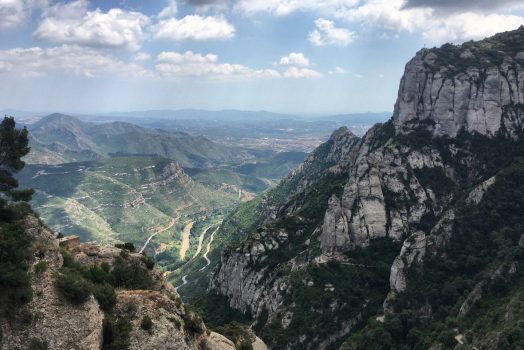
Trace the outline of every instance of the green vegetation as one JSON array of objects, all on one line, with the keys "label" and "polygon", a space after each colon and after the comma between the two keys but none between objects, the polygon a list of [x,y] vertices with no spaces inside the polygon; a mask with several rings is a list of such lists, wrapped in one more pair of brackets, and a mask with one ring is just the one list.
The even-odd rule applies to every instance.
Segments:
[{"label": "green vegetation", "polygon": [[199,313],[188,305],[184,303],[184,313],[183,317],[184,325],[184,329],[191,334],[195,335],[202,334],[204,331],[202,318]]},{"label": "green vegetation", "polygon": [[126,250],[130,252],[135,252],[136,250],[136,249],[133,243],[127,242],[126,243],[120,244],[119,243],[115,244],[115,247],[121,249]]},{"label": "green vegetation", "polygon": [[[524,313],[523,295],[524,277],[521,267],[524,255],[519,243],[524,227],[524,162],[519,160],[499,173],[496,182],[488,189],[479,205],[459,205],[452,238],[445,249],[445,255],[440,254],[428,257],[423,266],[413,270],[409,277],[407,291],[401,295],[396,303],[399,313],[382,323],[371,320],[364,329],[351,337],[347,342],[348,349],[368,349],[379,335],[381,342],[376,344],[377,349],[401,348],[405,346],[412,348],[426,348],[438,342],[445,347],[452,347],[456,344],[455,335],[461,333],[481,344],[483,348],[514,349],[524,345],[524,337],[519,325],[510,320],[518,320]],[[466,296],[478,285],[482,290],[482,300],[472,305],[471,311],[461,318],[457,316]],[[417,311],[430,307],[432,316],[429,322]],[[510,309],[512,318],[507,317]]]},{"label": "green vegetation", "polygon": [[0,124],[0,190],[1,194],[0,199],[0,301],[1,309],[14,307],[20,303],[28,302],[32,296],[30,281],[28,261],[32,254],[32,239],[25,231],[20,222],[27,214],[32,212],[26,201],[30,199],[33,190],[17,190],[18,183],[14,176],[25,165],[21,158],[29,152],[28,141],[28,131],[24,129],[17,129],[13,118],[5,117]]},{"label": "green vegetation", "polygon": [[48,350],[49,348],[47,341],[40,340],[35,338],[33,338],[30,343],[29,346],[29,350]]},{"label": "green vegetation", "polygon": [[[32,292],[30,282],[28,262],[31,254],[31,246],[32,240],[21,225],[17,224],[3,224],[0,228],[0,294],[1,298],[7,298],[10,302],[21,303],[31,300]],[[11,304],[7,302],[2,304],[6,306]]]},{"label": "green vegetation", "polygon": [[84,279],[81,274],[78,273],[78,271],[67,268],[63,268],[57,276],[55,284],[58,289],[63,297],[67,300],[73,304],[81,304],[88,300],[91,294],[91,287],[87,280]]},{"label": "green vegetation", "polygon": [[50,227],[65,234],[79,235],[85,241],[95,240],[107,244],[125,244],[119,242],[127,242],[130,251],[141,248],[150,235],[163,228],[170,227],[151,240],[146,251],[150,254],[163,244],[162,265],[168,265],[178,262],[183,223],[189,218],[216,215],[230,211],[236,204],[240,202],[237,191],[208,187],[190,179],[182,173],[178,175],[168,175],[173,161],[151,156],[130,156],[90,162],[63,164],[59,166],[29,166],[17,176],[22,185],[35,188],[36,192],[32,203],[43,219]]},{"label": "green vegetation", "polygon": [[103,328],[103,350],[125,350],[129,348],[129,339],[130,333],[132,329],[132,325],[128,317],[124,317],[116,318],[110,315],[106,315],[104,319]]},{"label": "green vegetation", "polygon": [[284,311],[277,315],[277,318],[268,324],[256,324],[261,336],[277,348],[290,344],[294,339],[298,339],[299,335],[306,335],[311,342],[317,337],[325,339],[332,335],[340,326],[343,322],[373,315],[380,309],[389,289],[389,274],[391,265],[400,248],[400,243],[385,238],[373,241],[369,247],[358,249],[348,254],[351,263],[342,263],[335,261],[317,266],[312,266],[293,272],[287,272],[285,279],[290,292],[286,293],[284,299],[285,310],[292,313],[292,321],[288,328],[283,329],[281,324]]},{"label": "green vegetation", "polygon": [[231,322],[231,323],[216,327],[215,331],[219,333],[229,339],[234,343],[237,350],[252,350],[253,348],[251,340],[251,336],[249,328],[247,326],[237,322]]},{"label": "green vegetation", "polygon": [[137,259],[130,257],[126,250],[122,250],[120,256],[115,257],[112,268],[106,263],[95,265],[88,267],[75,262],[66,250],[62,250],[64,261],[63,267],[57,275],[56,286],[65,299],[74,304],[80,304],[86,301],[93,294],[104,311],[110,311],[116,302],[116,297],[115,288],[138,289],[153,289],[154,283],[148,272],[147,264],[142,261],[145,259]]},{"label": "green vegetation", "polygon": [[251,322],[253,317],[248,313],[244,314],[241,312],[230,307],[228,300],[225,296],[209,293],[206,298],[199,298],[196,302],[196,307],[202,312],[206,325],[213,328],[218,328],[228,323],[243,324],[243,323],[247,324]]},{"label": "green vegetation", "polygon": [[[512,31],[500,33],[480,41],[470,41],[458,46],[447,43],[439,48],[429,49],[437,56],[434,64],[430,68],[435,70],[441,67],[447,67],[449,76],[451,77],[465,71],[470,68],[478,68],[482,70],[494,65],[502,65],[505,56],[509,56],[513,57],[518,53],[524,51],[524,28],[522,25],[519,29]],[[471,55],[463,55],[465,51],[469,51]]]},{"label": "green vegetation", "polygon": [[142,318],[140,325],[142,329],[147,331],[151,331],[153,326],[153,323],[150,317],[146,315]]},{"label": "green vegetation", "polygon": [[43,260],[41,261],[39,261],[34,267],[34,271],[36,274],[40,274],[48,270],[48,265],[49,265],[47,261]]}]

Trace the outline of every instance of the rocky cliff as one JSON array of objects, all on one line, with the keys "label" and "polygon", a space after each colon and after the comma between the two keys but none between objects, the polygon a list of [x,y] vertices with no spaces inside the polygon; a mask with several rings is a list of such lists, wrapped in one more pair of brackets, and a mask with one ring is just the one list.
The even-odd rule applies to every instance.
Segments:
[{"label": "rocky cliff", "polygon": [[[7,308],[0,318],[0,349],[106,349],[204,349],[231,350],[236,349],[231,341],[220,335],[209,331],[195,312],[186,307],[172,286],[166,283],[161,273],[152,267],[142,255],[114,247],[85,244],[61,248],[54,234],[33,216],[28,216],[23,223],[32,240],[30,260],[32,300],[13,309]],[[85,301],[70,299],[72,291],[79,293],[83,290],[74,289],[76,284],[84,288],[91,288],[89,283],[85,284],[84,277],[96,285],[103,271],[116,273],[117,268],[129,275],[132,271],[136,271],[150,282],[148,289],[138,287],[129,289],[123,285],[118,288],[110,305],[104,302],[111,299],[111,293],[102,294],[88,295]],[[75,273],[67,286],[59,285],[57,280],[70,273]]]},{"label": "rocky cliff", "polygon": [[[448,312],[440,298],[460,304],[459,291],[466,294],[474,290],[474,284],[451,280],[453,273],[458,274],[469,263],[458,260],[466,258],[463,237],[471,235],[485,244],[486,236],[477,237],[479,230],[460,234],[469,227],[464,208],[480,208],[488,202],[483,195],[504,184],[497,175],[514,166],[523,153],[524,91],[524,28],[480,41],[421,50],[406,66],[392,120],[374,127],[361,139],[352,139],[332,164],[318,163],[322,169],[310,177],[303,173],[307,167],[315,169],[308,161],[285,181],[294,187],[283,203],[260,223],[245,240],[225,251],[211,281],[212,290],[227,297],[231,307],[253,315],[254,325],[273,348],[324,348],[335,344],[374,315],[380,320],[395,320],[403,311],[416,321],[437,319]],[[483,274],[492,275],[489,270],[506,264],[492,256],[464,272],[463,281],[482,279]],[[429,299],[433,273],[447,283],[451,294]],[[432,271],[433,266],[454,259],[456,265]],[[505,237],[508,245],[519,245],[513,237]],[[323,144],[314,154],[330,147]],[[492,227],[500,230],[503,221]],[[520,212],[517,222],[523,224]],[[278,191],[268,195],[277,197]]]}]

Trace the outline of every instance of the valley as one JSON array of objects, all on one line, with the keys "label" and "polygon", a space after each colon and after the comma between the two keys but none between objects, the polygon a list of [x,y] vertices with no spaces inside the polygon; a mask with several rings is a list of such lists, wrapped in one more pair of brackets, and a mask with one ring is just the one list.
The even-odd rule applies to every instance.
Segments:
[{"label": "valley", "polygon": [[335,0],[331,1],[263,0],[60,1],[0,0],[0,113],[5,115],[0,122],[0,350],[524,350],[524,0],[394,0]]}]

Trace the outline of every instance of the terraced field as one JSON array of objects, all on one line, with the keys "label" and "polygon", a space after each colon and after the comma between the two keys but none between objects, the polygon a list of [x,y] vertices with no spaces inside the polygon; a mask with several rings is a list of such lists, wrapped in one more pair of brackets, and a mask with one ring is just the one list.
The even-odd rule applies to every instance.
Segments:
[{"label": "terraced field", "polygon": [[[219,189],[204,185],[192,179],[175,163],[169,160],[152,156],[133,156],[131,157],[119,157],[97,161],[52,165],[29,165],[18,176],[21,187],[33,187],[36,191],[32,204],[47,224],[58,232],[65,234],[77,234],[85,241],[95,240],[101,242],[133,242],[137,248],[142,247],[151,236],[157,233],[150,241],[146,248],[150,253],[160,254],[165,251],[174,250],[173,258],[179,254],[184,226],[191,221],[205,221],[210,217],[220,216],[239,203],[238,189],[225,187]],[[190,253],[191,248],[184,249]]]}]

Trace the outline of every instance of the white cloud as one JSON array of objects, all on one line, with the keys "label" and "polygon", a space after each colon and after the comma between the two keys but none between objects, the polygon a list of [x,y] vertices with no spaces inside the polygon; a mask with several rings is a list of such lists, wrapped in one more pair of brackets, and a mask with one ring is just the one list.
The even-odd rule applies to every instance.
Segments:
[{"label": "white cloud", "polygon": [[76,46],[62,45],[63,46],[48,48],[35,47],[27,48],[17,48],[0,51],[0,67],[4,67],[4,71],[22,76],[39,76],[51,74],[68,74],[87,77],[117,76],[124,77],[141,77],[150,76],[150,72],[138,65],[123,62],[101,53],[94,49]]},{"label": "white cloud", "polygon": [[161,10],[161,11],[158,15],[159,18],[164,18],[173,17],[177,14],[178,10],[177,1],[175,0],[169,0],[167,6]]},{"label": "white cloud", "polygon": [[139,53],[135,53],[132,57],[132,60],[135,61],[146,61],[150,59],[151,57],[152,56],[148,53],[144,52],[137,52]]},{"label": "white cloud", "polygon": [[499,32],[513,30],[524,24],[524,17],[512,15],[508,15],[490,14],[486,15],[477,13],[468,12],[451,16],[449,20],[434,21],[430,27],[421,34],[432,43],[457,42],[473,39],[481,39],[492,35]]},{"label": "white cloud", "polygon": [[314,70],[306,68],[290,67],[283,74],[285,78],[300,79],[305,79],[303,78],[312,79],[317,79],[322,78],[322,74]]},{"label": "white cloud", "polygon": [[43,0],[0,0],[0,29],[5,29],[17,27],[25,23],[28,19],[31,13],[34,8],[42,7],[42,8],[46,6],[47,1]]},{"label": "white cloud", "polygon": [[280,73],[271,69],[253,69],[240,64],[218,63],[218,56],[211,54],[204,55],[188,51],[184,53],[172,52],[163,52],[159,54],[157,58],[156,71],[162,76],[166,78],[208,77],[207,78],[224,80],[235,79],[277,79],[281,77]]},{"label": "white cloud", "polygon": [[328,72],[328,74],[333,75],[338,75],[350,73],[349,72],[348,70],[341,67],[334,67],[336,68]]},{"label": "white cloud", "polygon": [[245,0],[239,0],[233,9],[247,15],[253,15],[257,13],[264,12],[279,16],[285,16],[297,11],[309,11],[319,13],[332,13],[355,5],[359,3],[359,0],[325,0],[321,1],[317,0]]},{"label": "white cloud", "polygon": [[[424,38],[428,39],[431,45],[436,45],[451,41],[458,42],[474,39],[480,39],[502,31],[514,29],[524,23],[524,17],[514,15],[474,12],[453,12],[453,13],[438,11],[431,7],[404,8],[405,0],[367,0],[359,5],[332,14],[337,18],[369,26],[379,27],[394,33],[403,32],[420,32]],[[391,36],[384,32],[383,37],[395,37],[395,33]]]},{"label": "white cloud", "polygon": [[350,44],[356,38],[356,33],[343,28],[335,27],[334,22],[332,21],[321,18],[315,20],[315,25],[317,29],[309,33],[309,40],[313,45],[318,46],[333,45],[346,46]]},{"label": "white cloud", "polygon": [[189,15],[180,19],[172,18],[160,21],[158,24],[153,27],[154,37],[157,39],[163,39],[177,41],[186,40],[190,39],[195,40],[228,39],[233,37],[235,33],[235,28],[224,18],[220,16],[209,16],[205,17],[198,15]]},{"label": "white cloud", "polygon": [[297,53],[293,52],[288,55],[281,58],[280,61],[280,65],[287,65],[300,66],[305,67],[310,65],[310,62],[308,58],[302,53]]},{"label": "white cloud", "polygon": [[43,18],[38,27],[33,34],[36,38],[58,43],[73,44],[98,47],[125,48],[135,50],[139,48],[144,37],[143,28],[149,24],[149,18],[141,13],[114,8],[105,13],[100,10],[88,11],[88,0],[79,0],[67,3],[57,3],[44,12]]},{"label": "white cloud", "polygon": [[[428,45],[438,45],[448,41],[461,42],[473,39],[480,39],[502,31],[514,29],[524,23],[524,16],[511,14],[512,9],[524,7],[521,0],[504,0],[498,2],[494,0],[470,0],[466,1],[450,0],[328,0],[321,1],[314,0],[239,0],[233,8],[246,15],[254,15],[258,13],[265,13],[276,16],[283,16],[300,11],[307,11],[325,19],[317,25],[316,29],[309,33],[309,39],[312,44],[322,46],[330,43],[345,46],[355,39],[355,33],[347,29],[331,27],[333,19],[343,20],[364,29],[371,27],[382,29],[382,38],[398,38],[398,32],[419,33],[428,40]],[[508,8],[508,3],[516,5]],[[451,12],[442,8],[452,9]]]}]

